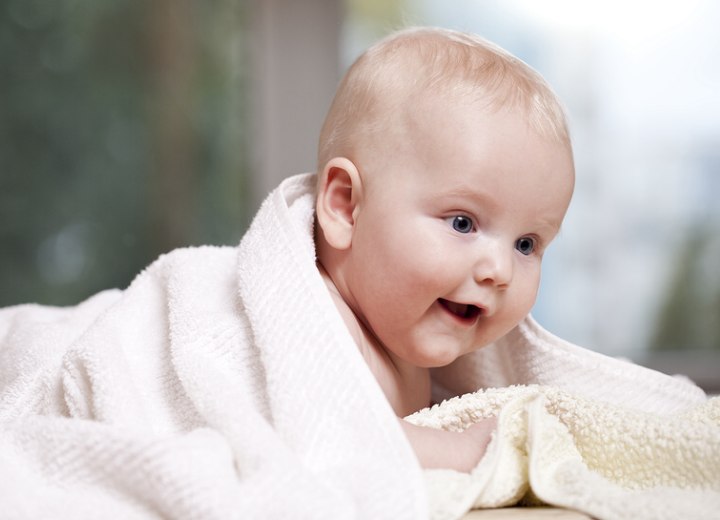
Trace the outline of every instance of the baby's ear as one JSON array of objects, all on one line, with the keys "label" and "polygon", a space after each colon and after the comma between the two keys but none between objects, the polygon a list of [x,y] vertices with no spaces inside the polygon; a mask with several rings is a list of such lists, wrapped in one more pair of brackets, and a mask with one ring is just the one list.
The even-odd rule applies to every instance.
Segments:
[{"label": "baby's ear", "polygon": [[333,158],[326,165],[320,176],[317,198],[316,210],[318,222],[327,243],[332,247],[339,250],[348,249],[351,244],[355,221],[355,213],[362,190],[360,175],[353,162],[345,158]]}]

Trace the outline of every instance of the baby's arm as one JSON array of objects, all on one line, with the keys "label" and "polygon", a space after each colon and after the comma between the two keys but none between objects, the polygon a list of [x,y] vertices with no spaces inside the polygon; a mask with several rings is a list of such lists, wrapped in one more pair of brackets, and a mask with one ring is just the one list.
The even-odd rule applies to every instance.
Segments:
[{"label": "baby's arm", "polygon": [[422,467],[426,469],[452,469],[464,472],[470,472],[479,462],[485,453],[486,449],[496,425],[496,418],[489,418],[474,424],[462,432],[453,432],[414,425],[404,420],[400,419],[403,429],[419,460]]}]

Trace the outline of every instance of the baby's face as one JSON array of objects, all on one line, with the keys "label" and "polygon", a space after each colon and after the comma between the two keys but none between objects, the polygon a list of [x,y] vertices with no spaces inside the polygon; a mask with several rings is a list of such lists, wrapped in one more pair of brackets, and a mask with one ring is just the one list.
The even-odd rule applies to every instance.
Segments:
[{"label": "baby's face", "polygon": [[383,137],[382,153],[358,158],[356,163],[364,182],[365,192],[358,206],[345,280],[351,295],[349,305],[385,348],[412,365],[427,367],[442,366],[503,336],[531,310],[538,290],[543,252],[558,232],[569,203],[575,175],[568,147],[544,139],[529,128],[519,113],[498,112],[431,102],[402,116],[401,130]]}]

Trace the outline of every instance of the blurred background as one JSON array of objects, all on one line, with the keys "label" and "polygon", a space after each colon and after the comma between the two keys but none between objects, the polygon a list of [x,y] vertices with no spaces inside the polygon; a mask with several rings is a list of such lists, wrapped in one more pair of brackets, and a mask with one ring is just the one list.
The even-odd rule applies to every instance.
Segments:
[{"label": "blurred background", "polygon": [[578,187],[561,234],[547,253],[540,296],[533,313],[546,328],[565,339],[614,356],[622,356],[666,372],[687,374],[708,390],[720,391],[720,32],[720,4],[711,0],[660,1],[482,0],[22,0],[5,0],[0,7],[0,306],[30,302],[70,305],[104,288],[127,286],[135,275],[161,253],[190,244],[237,244],[263,197],[285,176],[315,169],[315,148],[320,125],[342,72],[362,50],[390,31],[409,25],[436,25],[475,32],[502,45],[541,72],[566,104],[575,148]]}]

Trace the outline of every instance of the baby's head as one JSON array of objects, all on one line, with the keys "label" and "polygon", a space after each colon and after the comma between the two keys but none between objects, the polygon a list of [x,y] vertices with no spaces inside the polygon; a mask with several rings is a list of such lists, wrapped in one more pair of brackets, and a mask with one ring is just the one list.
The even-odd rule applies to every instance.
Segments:
[{"label": "baby's head", "polygon": [[540,76],[521,61],[478,37],[441,29],[414,29],[398,33],[373,46],[354,63],[341,83],[320,135],[316,241],[318,258],[352,312],[390,356],[421,367],[442,366],[503,336],[531,310],[538,290],[542,253],[558,232],[571,198],[574,180],[572,153],[563,111],[555,95]]}]

